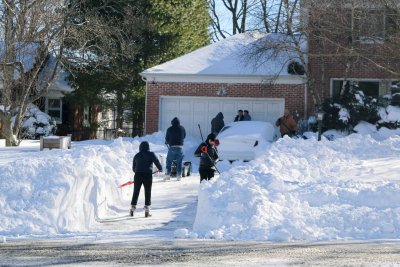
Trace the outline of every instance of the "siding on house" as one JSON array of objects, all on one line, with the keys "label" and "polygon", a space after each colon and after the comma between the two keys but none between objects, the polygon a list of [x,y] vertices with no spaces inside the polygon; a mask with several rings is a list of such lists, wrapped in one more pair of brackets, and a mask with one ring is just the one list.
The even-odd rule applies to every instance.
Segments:
[{"label": "siding on house", "polygon": [[217,96],[217,91],[222,88],[226,89],[227,97],[282,98],[285,98],[285,108],[287,108],[293,112],[297,111],[301,117],[305,115],[305,97],[306,99],[305,86],[302,84],[252,84],[248,83],[234,84],[210,83],[186,83],[158,82],[156,83],[147,83],[146,104],[145,135],[158,131],[159,108],[160,96],[164,95],[175,96],[206,96],[213,97]]}]

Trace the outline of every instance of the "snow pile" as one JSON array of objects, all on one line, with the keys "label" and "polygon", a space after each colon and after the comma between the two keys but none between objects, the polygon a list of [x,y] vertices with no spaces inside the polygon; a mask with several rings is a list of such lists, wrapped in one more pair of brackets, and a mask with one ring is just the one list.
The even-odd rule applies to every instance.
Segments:
[{"label": "snow pile", "polygon": [[145,220],[132,220],[131,227],[122,227],[129,223],[99,224],[98,219],[126,215],[132,192],[131,190],[121,190],[116,187],[132,177],[131,161],[142,140],[148,141],[152,150],[162,157],[167,156],[163,132],[140,138],[119,138],[112,142],[100,141],[74,142],[71,150],[34,151],[22,153],[14,160],[0,164],[0,236],[28,236],[37,235],[54,236],[93,233],[97,235],[107,231],[136,235],[154,221],[159,220],[153,232],[160,235],[160,229],[168,229],[176,238],[211,238],[229,240],[267,240],[272,241],[400,238],[400,189],[399,180],[400,136],[393,136],[385,140],[376,139],[371,131],[367,135],[355,134],[329,141],[325,137],[319,143],[313,135],[308,140],[282,138],[270,145],[252,162],[220,162],[217,167],[222,173],[209,182],[205,181],[199,186],[198,159],[193,158],[193,152],[200,141],[188,136],[185,141],[185,159],[192,161],[192,178],[176,183],[153,184],[153,207],[156,211],[154,216]]},{"label": "snow pile", "polygon": [[4,235],[25,234],[48,234],[52,235],[73,232],[87,231],[95,221],[96,217],[100,216],[109,205],[113,205],[122,200],[117,190],[117,177],[129,177],[130,164],[128,154],[134,152],[138,145],[137,141],[123,145],[119,140],[108,146],[89,146],[83,149],[65,151],[61,150],[53,151],[45,151],[41,156],[27,160],[25,159],[18,160],[11,164],[0,166],[1,182],[0,210],[2,221],[0,225],[0,233]]},{"label": "snow pile", "polygon": [[262,156],[246,165],[238,166],[222,174],[220,178],[201,185],[197,215],[193,231],[206,238],[280,241],[303,240],[361,239],[400,238],[400,184],[389,179],[399,178],[397,173],[391,173],[392,177],[371,174],[371,169],[363,165],[363,159],[395,158],[398,165],[400,153],[400,137],[393,137],[380,143],[369,136],[354,135],[334,141],[296,140],[285,138],[279,140]]},{"label": "snow pile", "polygon": [[[96,232],[100,223],[96,222],[101,218],[120,216],[122,210],[125,216],[132,196],[132,190],[121,190],[117,187],[133,177],[131,166],[133,157],[139,150],[140,141],[148,140],[152,151],[165,159],[167,149],[164,143],[165,135],[160,132],[143,138],[119,138],[112,142],[104,141],[93,141],[74,143],[71,150],[47,150],[29,153],[10,163],[0,164],[0,236],[31,235],[55,235],[77,233]],[[193,150],[197,142],[189,137],[186,141],[187,149]]]}]

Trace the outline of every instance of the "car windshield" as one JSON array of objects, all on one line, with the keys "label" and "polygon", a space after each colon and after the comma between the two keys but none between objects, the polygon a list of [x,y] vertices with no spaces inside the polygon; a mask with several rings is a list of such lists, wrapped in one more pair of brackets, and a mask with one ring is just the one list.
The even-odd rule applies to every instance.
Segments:
[{"label": "car windshield", "polygon": [[223,127],[220,131],[220,133],[221,133],[230,128],[232,126],[227,126]]}]

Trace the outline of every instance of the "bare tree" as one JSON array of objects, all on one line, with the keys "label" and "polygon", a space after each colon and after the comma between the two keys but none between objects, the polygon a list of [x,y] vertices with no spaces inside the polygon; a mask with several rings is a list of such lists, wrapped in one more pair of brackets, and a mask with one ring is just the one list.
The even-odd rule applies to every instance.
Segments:
[{"label": "bare tree", "polygon": [[277,32],[280,30],[282,6],[283,6],[284,0],[207,0],[209,5],[210,12],[212,19],[212,32],[215,40],[219,40],[238,33],[242,33],[248,31],[256,31]]},{"label": "bare tree", "polygon": [[[243,32],[245,31],[248,5],[248,0],[208,0],[211,16],[213,21],[212,25],[213,29],[213,37],[219,41],[220,37],[225,38],[230,35]],[[230,23],[226,23],[224,17],[220,14],[225,12],[229,14],[230,18]]]},{"label": "bare tree", "polygon": [[[119,1],[102,1],[103,4],[93,8],[88,0],[2,0],[0,8],[0,33],[4,41],[0,48],[0,82],[2,86],[0,90],[0,119],[2,126],[0,133],[6,140],[8,145],[18,145],[22,121],[27,105],[43,96],[60,66],[71,68],[85,68],[93,70],[110,64],[110,60],[136,51],[136,43],[126,37],[134,26],[141,27],[135,19],[137,14],[121,14],[122,19],[126,16],[131,21],[123,20],[110,26],[110,22],[102,14],[108,9],[118,13],[114,3]],[[128,71],[120,75],[129,76]],[[134,7],[131,12],[135,12]]]}]

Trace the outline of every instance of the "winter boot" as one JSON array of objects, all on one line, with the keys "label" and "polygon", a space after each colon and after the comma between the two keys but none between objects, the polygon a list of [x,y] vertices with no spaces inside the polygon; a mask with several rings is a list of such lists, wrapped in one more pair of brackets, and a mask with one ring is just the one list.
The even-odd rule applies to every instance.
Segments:
[{"label": "winter boot", "polygon": [[167,181],[167,178],[168,180],[170,176],[170,172],[166,171],[165,174],[164,178],[163,176],[163,181]]},{"label": "winter boot", "polygon": [[136,205],[131,205],[130,214],[131,218],[132,217],[134,216],[135,208],[136,210]]},{"label": "winter boot", "polygon": [[145,217],[150,217],[151,216],[150,211],[150,206],[146,206],[148,205],[144,206],[145,213]]}]

